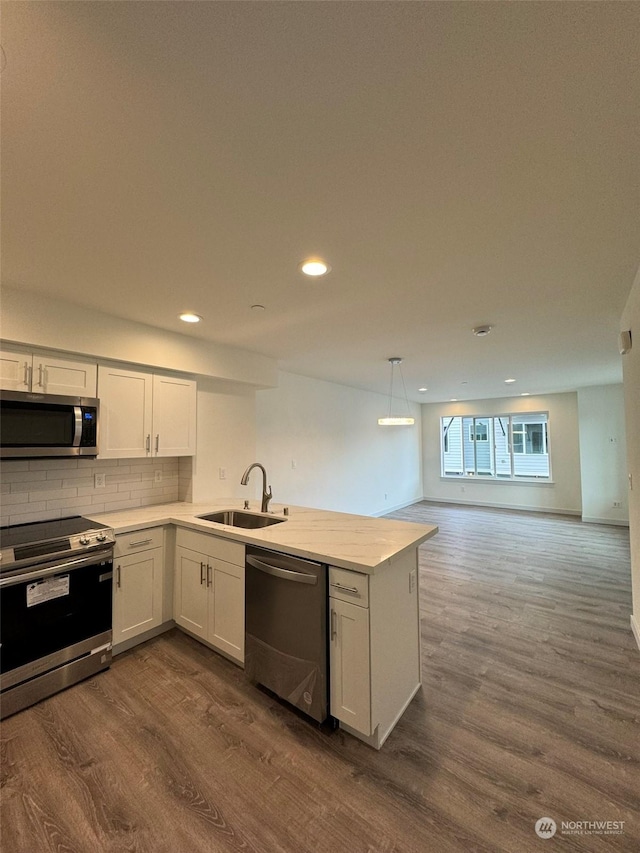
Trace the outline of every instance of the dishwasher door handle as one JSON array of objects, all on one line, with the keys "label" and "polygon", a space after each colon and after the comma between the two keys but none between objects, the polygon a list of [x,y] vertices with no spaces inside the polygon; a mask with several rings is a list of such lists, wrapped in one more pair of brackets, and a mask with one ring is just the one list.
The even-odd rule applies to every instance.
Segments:
[{"label": "dishwasher door handle", "polygon": [[317,575],[285,569],[266,563],[251,556],[247,556],[246,560],[247,564],[267,574],[291,581],[301,583],[316,585],[318,581]]}]

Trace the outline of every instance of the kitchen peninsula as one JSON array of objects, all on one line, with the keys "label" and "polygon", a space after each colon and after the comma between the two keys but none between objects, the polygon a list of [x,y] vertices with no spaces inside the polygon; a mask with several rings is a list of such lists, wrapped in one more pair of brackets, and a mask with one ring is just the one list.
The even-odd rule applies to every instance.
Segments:
[{"label": "kitchen peninsula", "polygon": [[[274,505],[268,516],[282,521],[257,529],[246,529],[204,520],[199,517],[221,509],[242,511],[242,500],[217,500],[199,504],[178,502],[90,516],[96,521],[109,525],[116,533],[114,616],[114,652],[122,651],[174,625],[178,626],[242,666],[244,659],[244,545],[254,545],[284,554],[318,561],[329,565],[330,671],[330,712],[340,723],[340,727],[376,748],[380,748],[420,686],[420,635],[418,597],[418,546],[437,533],[435,526],[293,506]],[[198,603],[202,588],[200,569],[206,563],[212,574],[210,601]],[[206,611],[199,619],[188,609],[194,604]],[[259,515],[258,504],[253,501],[250,511]],[[124,604],[118,599],[126,590]],[[185,572],[195,574],[190,582]]]}]

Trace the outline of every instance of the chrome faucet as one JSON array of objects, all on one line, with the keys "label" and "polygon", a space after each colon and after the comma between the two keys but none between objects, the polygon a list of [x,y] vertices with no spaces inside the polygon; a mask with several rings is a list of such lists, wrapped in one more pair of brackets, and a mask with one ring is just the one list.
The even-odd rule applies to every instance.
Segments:
[{"label": "chrome faucet", "polygon": [[248,483],[249,475],[252,469],[257,467],[261,469],[263,476],[263,484],[262,495],[261,512],[266,513],[268,510],[268,504],[272,497],[272,491],[270,485],[267,492],[267,476],[265,468],[261,464],[256,462],[250,465],[245,471],[241,479],[241,485],[247,485]]}]

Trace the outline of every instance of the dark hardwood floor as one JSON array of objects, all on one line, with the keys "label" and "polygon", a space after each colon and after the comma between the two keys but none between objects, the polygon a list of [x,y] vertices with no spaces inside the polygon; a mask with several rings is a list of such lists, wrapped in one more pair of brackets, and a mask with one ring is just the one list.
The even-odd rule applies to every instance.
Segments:
[{"label": "dark hardwood floor", "polygon": [[[421,503],[392,516],[438,524],[441,532],[420,549],[423,687],[379,753],[343,733],[316,728],[246,682],[240,669],[176,630],[116,658],[110,670],[2,722],[1,853],[209,853],[242,850],[264,853],[528,853],[532,851],[640,851],[640,654],[628,625],[631,608],[628,530],[582,523],[573,518]],[[578,831],[580,821],[624,821],[621,834],[562,834],[562,820]],[[558,826],[553,839],[539,839],[533,827],[540,817],[551,817]]]}]

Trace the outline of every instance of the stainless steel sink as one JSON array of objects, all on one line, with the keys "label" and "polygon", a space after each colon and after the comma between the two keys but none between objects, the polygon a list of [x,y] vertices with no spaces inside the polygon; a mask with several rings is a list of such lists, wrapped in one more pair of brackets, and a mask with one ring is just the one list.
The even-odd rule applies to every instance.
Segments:
[{"label": "stainless steel sink", "polygon": [[278,518],[240,510],[221,510],[203,515],[197,516],[200,519],[216,523],[247,529],[255,529],[267,527],[288,520],[285,518]]}]

